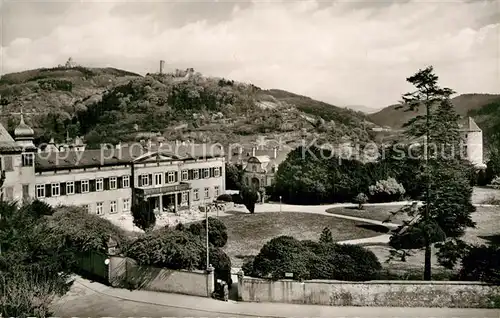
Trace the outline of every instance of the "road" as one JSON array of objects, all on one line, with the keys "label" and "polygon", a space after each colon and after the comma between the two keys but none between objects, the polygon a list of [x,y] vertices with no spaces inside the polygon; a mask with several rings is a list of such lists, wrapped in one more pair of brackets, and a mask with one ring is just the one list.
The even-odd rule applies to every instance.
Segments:
[{"label": "road", "polygon": [[[105,294],[107,292],[120,292],[104,287],[100,290],[94,290],[82,284],[75,283],[69,293],[53,305],[54,317],[225,317],[245,318],[266,317],[281,317],[368,318],[476,318],[500,318],[500,310],[474,309],[408,308],[356,307],[336,307],[286,304],[227,302],[229,303],[204,298],[171,294],[147,292],[147,297],[135,300],[126,300],[121,296],[126,295],[133,299],[135,292],[123,291],[117,296]],[[91,286],[98,286],[93,282]]]}]

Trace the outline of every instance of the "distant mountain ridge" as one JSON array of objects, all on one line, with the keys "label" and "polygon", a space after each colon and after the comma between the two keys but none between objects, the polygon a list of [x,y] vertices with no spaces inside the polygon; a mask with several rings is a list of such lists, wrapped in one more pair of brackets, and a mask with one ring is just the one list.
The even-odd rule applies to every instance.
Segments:
[{"label": "distant mountain ridge", "polygon": [[[417,115],[421,115],[425,114],[425,109],[422,108],[417,111],[406,111],[403,109],[395,109],[399,105],[395,104],[384,108],[378,112],[368,115],[370,121],[380,126],[388,126],[395,129],[399,129],[409,120]],[[500,94],[462,94],[453,98],[452,97],[452,102],[457,112],[460,116],[466,116],[472,112],[480,109],[489,104],[500,100]]]}]

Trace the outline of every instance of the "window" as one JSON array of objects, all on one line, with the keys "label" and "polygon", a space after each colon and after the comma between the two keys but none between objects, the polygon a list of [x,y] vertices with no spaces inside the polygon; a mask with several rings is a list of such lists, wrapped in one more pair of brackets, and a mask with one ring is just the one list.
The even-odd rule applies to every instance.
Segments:
[{"label": "window", "polygon": [[51,185],[51,196],[59,196],[60,194],[60,184],[58,183],[54,183],[52,184]]},{"label": "window", "polygon": [[199,200],[199,189],[194,189],[193,191],[194,199],[195,201]]},{"label": "window", "polygon": [[214,189],[214,196],[217,197],[219,196],[219,186],[215,186]]},{"label": "window", "polygon": [[89,180],[82,180],[81,183],[81,192],[84,193],[88,193],[89,191]]},{"label": "window", "polygon": [[103,202],[97,202],[96,205],[96,214],[98,215],[102,215],[103,213]]},{"label": "window", "polygon": [[210,194],[209,190],[210,190],[208,187],[204,189],[204,198],[206,199],[210,198]]},{"label": "window", "polygon": [[200,170],[197,169],[193,170],[193,179],[199,179],[199,171]]},{"label": "window", "polygon": [[123,199],[123,211],[129,211],[130,209],[130,199],[126,198],[128,199]]},{"label": "window", "polygon": [[45,196],[45,185],[41,184],[37,184],[36,187],[36,197],[39,198],[44,198]]},{"label": "window", "polygon": [[111,191],[112,190],[117,189],[117,178],[115,177],[110,177],[109,182],[109,186]]},{"label": "window", "polygon": [[68,195],[73,194],[75,193],[75,189],[74,182],[72,181],[66,183],[66,194]]},{"label": "window", "polygon": [[149,184],[149,179],[147,174],[142,175],[140,177],[142,182],[142,186],[148,186]]},{"label": "window", "polygon": [[221,169],[220,167],[216,167],[214,170],[214,175],[215,177],[219,177],[220,175],[220,169]]},{"label": "window", "polygon": [[252,171],[255,171],[253,172],[257,171],[257,169],[256,165],[252,165]]},{"label": "window", "polygon": [[22,154],[22,165],[23,167],[28,166],[33,166],[34,158],[34,154],[32,153],[25,153],[27,154]]},{"label": "window", "polygon": [[188,202],[188,192],[183,192],[181,198],[181,203],[185,203]]},{"label": "window", "polygon": [[90,205],[82,205],[82,207],[86,212],[90,212]]},{"label": "window", "polygon": [[174,183],[175,181],[175,176],[173,171],[169,171],[171,172],[168,172],[168,183]]},{"label": "window", "polygon": [[162,183],[162,173],[156,173],[155,176],[155,185],[161,185]]},{"label": "window", "polygon": [[203,178],[209,178],[209,170],[208,168],[204,168],[203,171]]},{"label": "window", "polygon": [[182,170],[181,180],[184,181],[188,180],[188,170]]},{"label": "window", "polygon": [[130,181],[129,176],[123,176],[123,188],[127,188],[130,187]]},{"label": "window", "polygon": [[97,179],[96,180],[96,191],[103,191],[103,179],[101,178]]},{"label": "window", "polygon": [[11,156],[5,156],[3,157],[4,161],[4,170],[7,171],[13,171],[13,157]]},{"label": "window", "polygon": [[117,201],[111,201],[110,204],[110,213],[116,213],[117,211]]}]

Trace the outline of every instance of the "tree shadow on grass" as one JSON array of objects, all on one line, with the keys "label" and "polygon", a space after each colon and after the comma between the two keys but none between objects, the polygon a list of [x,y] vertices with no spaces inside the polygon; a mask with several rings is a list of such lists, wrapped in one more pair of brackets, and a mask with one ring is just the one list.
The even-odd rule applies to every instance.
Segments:
[{"label": "tree shadow on grass", "polygon": [[494,234],[496,235],[478,236],[478,237],[487,241],[489,245],[500,246],[500,234]]},{"label": "tree shadow on grass", "polygon": [[381,225],[373,224],[357,224],[356,227],[365,229],[373,231],[379,233],[386,234],[390,232],[391,230],[387,227]]}]

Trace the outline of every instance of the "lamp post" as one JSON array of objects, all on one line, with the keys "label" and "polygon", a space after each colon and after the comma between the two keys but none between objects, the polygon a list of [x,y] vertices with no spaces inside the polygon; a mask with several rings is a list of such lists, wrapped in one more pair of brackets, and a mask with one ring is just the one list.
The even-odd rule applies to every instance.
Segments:
[{"label": "lamp post", "polygon": [[282,212],[282,196],[279,196],[280,202],[280,212]]},{"label": "lamp post", "polygon": [[205,207],[206,227],[206,266],[207,270],[210,266],[209,261],[209,235],[208,230],[209,232],[208,221],[208,210],[206,206]]}]

